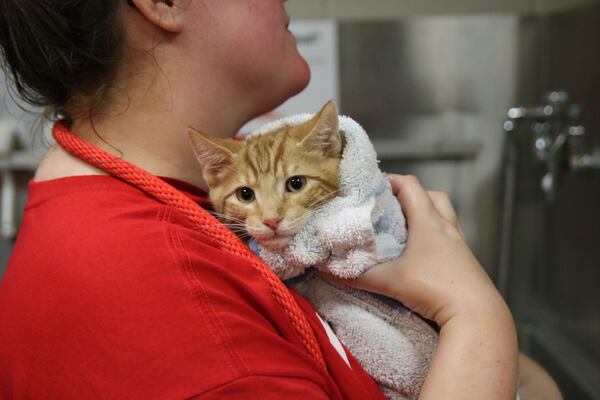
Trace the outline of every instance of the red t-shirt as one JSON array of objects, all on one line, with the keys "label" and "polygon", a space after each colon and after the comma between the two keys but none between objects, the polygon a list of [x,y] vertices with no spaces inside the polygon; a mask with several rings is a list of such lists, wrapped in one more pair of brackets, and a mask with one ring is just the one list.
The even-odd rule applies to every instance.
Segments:
[{"label": "red t-shirt", "polygon": [[[205,233],[199,231],[175,208],[162,204],[133,186],[109,176],[79,176],[31,184],[23,223],[6,272],[0,284],[0,399],[7,399],[319,399],[383,399],[381,392],[352,356],[335,347],[311,305],[294,293],[310,322],[325,355],[328,371],[323,371],[305,352],[296,333],[262,277],[242,259],[219,250]],[[206,204],[205,194],[182,182],[167,180],[202,205]]]}]

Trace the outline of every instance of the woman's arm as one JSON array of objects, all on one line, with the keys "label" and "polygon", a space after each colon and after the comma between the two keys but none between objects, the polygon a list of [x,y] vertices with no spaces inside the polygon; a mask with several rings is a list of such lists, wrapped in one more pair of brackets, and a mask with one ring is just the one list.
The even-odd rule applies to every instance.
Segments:
[{"label": "woman's arm", "polygon": [[402,255],[398,259],[376,266],[351,283],[352,286],[383,294],[396,299],[423,316],[436,322],[441,327],[440,340],[420,397],[422,399],[485,399],[489,400],[502,399],[515,400],[517,383],[517,342],[514,323],[508,308],[485,272],[467,246],[448,196],[442,193],[427,193],[414,177],[391,175],[390,179],[393,189],[405,212],[410,233],[407,245]]},{"label": "woman's arm", "polygon": [[558,387],[554,381],[546,371],[538,364],[530,358],[523,354],[519,354],[519,393],[522,400],[562,400],[562,396]]},{"label": "woman's arm", "polygon": [[516,343],[514,336],[514,328],[510,314],[499,307],[495,310],[492,306],[486,310],[482,308],[481,313],[491,312],[496,314],[479,318],[475,315],[466,314],[454,317],[443,326],[440,332],[440,340],[420,397],[422,399],[515,399],[516,393],[516,369],[515,365]]}]

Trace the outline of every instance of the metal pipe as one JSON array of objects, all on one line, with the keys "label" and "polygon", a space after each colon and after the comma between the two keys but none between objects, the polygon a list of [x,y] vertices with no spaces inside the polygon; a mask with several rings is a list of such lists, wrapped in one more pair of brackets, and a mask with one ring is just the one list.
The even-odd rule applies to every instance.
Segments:
[{"label": "metal pipe", "polygon": [[510,268],[512,249],[512,239],[514,219],[514,213],[516,186],[517,156],[517,148],[511,133],[514,128],[514,124],[505,124],[505,130],[507,134],[507,161],[505,171],[504,193],[502,207],[502,215],[499,260],[497,278],[497,286],[499,291],[506,300],[508,297],[508,289],[510,274]]}]

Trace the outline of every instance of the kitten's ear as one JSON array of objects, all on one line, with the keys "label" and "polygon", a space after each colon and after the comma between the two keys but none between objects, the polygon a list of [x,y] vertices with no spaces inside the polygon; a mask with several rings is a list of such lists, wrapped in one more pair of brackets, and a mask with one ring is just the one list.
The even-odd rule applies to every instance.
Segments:
[{"label": "kitten's ear", "polygon": [[333,101],[329,101],[307,124],[312,127],[306,136],[301,140],[301,144],[307,148],[313,150],[322,150],[325,157],[333,157],[337,158],[341,156],[342,148],[342,139],[339,130],[338,113],[336,105]]},{"label": "kitten's ear", "polygon": [[188,136],[195,154],[199,162],[203,172],[203,177],[211,188],[217,182],[219,173],[230,167],[233,163],[234,155],[241,146],[241,144],[231,139],[227,139],[217,138],[200,132],[192,128],[188,128]]}]

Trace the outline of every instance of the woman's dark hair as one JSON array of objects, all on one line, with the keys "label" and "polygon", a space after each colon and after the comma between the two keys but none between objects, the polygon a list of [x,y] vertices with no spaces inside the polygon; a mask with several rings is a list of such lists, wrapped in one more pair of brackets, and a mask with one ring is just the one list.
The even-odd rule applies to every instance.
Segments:
[{"label": "woman's dark hair", "polygon": [[119,4],[117,0],[0,0],[0,51],[2,67],[12,78],[16,90],[25,101],[33,105],[46,107],[55,116],[70,118],[80,109],[90,109],[105,96],[116,71],[116,66],[120,60],[123,41],[123,31],[118,12]]}]

